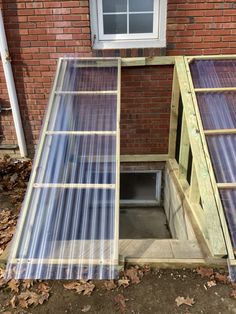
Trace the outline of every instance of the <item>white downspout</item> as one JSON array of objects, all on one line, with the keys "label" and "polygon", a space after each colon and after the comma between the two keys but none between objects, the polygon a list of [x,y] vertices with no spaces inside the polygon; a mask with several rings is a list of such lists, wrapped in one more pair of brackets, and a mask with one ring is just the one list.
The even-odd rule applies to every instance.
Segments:
[{"label": "white downspout", "polygon": [[16,132],[17,139],[21,156],[26,158],[27,154],[27,151],[25,139],[22,124],[19,107],[16,91],[13,75],[7,42],[4,25],[2,14],[2,9],[0,12],[0,52],[4,71],[7,87],[10,102],[11,106],[14,123]]}]

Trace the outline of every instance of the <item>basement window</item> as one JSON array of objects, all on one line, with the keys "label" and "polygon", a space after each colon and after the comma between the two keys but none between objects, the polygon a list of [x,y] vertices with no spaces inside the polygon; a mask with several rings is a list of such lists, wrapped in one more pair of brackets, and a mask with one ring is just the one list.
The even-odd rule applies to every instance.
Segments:
[{"label": "basement window", "polygon": [[90,0],[91,14],[91,24],[93,44],[93,48],[98,49],[140,48],[151,47],[165,47],[166,43],[166,22],[167,0],[96,0]]}]

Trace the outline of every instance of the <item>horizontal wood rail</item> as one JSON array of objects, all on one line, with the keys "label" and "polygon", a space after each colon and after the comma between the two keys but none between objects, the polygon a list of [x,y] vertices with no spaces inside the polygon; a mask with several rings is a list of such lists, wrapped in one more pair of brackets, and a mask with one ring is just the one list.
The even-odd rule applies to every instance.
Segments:
[{"label": "horizontal wood rail", "polygon": [[34,183],[33,186],[35,188],[56,188],[81,189],[102,189],[115,189],[115,184],[67,184],[41,183]]},{"label": "horizontal wood rail", "polygon": [[223,135],[232,134],[236,134],[236,129],[217,129],[213,130],[204,130],[204,134],[207,135]]},{"label": "horizontal wood rail", "polygon": [[55,94],[58,95],[117,95],[118,92],[115,90],[116,91],[110,90],[112,91],[56,91]]},{"label": "horizontal wood rail", "polygon": [[115,131],[48,131],[44,133],[48,135],[115,135],[118,133]]},{"label": "horizontal wood rail", "polygon": [[193,90],[197,93],[201,93],[216,92],[226,92],[231,91],[235,92],[236,91],[236,87],[225,87],[223,88],[196,88]]}]

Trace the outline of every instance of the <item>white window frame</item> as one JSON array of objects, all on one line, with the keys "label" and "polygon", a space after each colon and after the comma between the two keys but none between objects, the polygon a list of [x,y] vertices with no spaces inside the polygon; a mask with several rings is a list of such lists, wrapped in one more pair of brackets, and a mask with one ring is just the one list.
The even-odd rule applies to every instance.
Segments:
[{"label": "white window frame", "polygon": [[[90,0],[90,18],[91,24],[92,44],[94,49],[110,49],[131,48],[166,47],[166,28],[167,6],[167,0],[154,0],[154,11],[152,12],[147,11],[139,12],[137,13],[153,13],[153,33],[133,34],[103,34],[103,19],[102,0]],[[126,13],[130,14],[127,9]],[[116,14],[123,14],[121,12]],[[132,14],[136,12],[132,12]]]}]

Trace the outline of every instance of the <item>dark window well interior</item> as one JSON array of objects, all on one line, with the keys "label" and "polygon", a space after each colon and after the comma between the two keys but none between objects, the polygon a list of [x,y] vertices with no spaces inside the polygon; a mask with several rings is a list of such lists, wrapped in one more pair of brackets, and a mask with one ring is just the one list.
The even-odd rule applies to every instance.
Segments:
[{"label": "dark window well interior", "polygon": [[161,171],[152,171],[148,172],[125,172],[121,173],[120,186],[120,239],[166,239],[171,237],[168,227],[167,219],[163,208],[161,205]]}]

